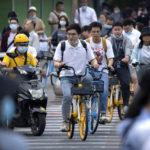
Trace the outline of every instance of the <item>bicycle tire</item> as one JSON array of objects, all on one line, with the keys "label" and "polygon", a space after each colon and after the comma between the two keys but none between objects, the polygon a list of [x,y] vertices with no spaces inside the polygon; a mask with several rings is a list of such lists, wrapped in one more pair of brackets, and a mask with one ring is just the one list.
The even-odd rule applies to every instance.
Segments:
[{"label": "bicycle tire", "polygon": [[106,117],[108,118],[108,121],[106,122],[111,123],[113,116],[113,112],[114,106],[113,108],[114,104],[113,101],[114,103],[113,95],[111,100],[111,97],[108,97],[108,101],[106,113]]},{"label": "bicycle tire", "polygon": [[122,92],[120,90],[119,95],[119,102],[118,109],[118,113],[120,120],[123,120],[124,118],[123,107],[123,103]]},{"label": "bicycle tire", "polygon": [[43,88],[45,88],[47,83],[47,79],[48,79],[47,75],[48,63],[47,62],[43,64],[45,65],[42,66],[43,71],[44,69],[46,74],[44,75],[41,74],[41,80]]},{"label": "bicycle tire", "polygon": [[57,77],[50,75],[50,82],[53,87],[55,85],[57,80],[58,80],[58,77]]},{"label": "bicycle tire", "polygon": [[[100,115],[100,97],[99,93],[95,93],[92,97],[91,95],[91,98],[90,102],[91,100],[90,105],[91,103],[90,108],[91,108],[88,113],[88,128],[90,133],[93,134],[95,133],[98,127]],[[93,98],[94,96],[94,99],[91,99]],[[96,105],[96,109],[95,107]]]},{"label": "bicycle tire", "polygon": [[88,133],[88,109],[86,103],[87,102],[80,102],[79,106],[80,112],[79,116],[80,115],[79,125],[79,129],[81,140],[84,141],[86,140]]},{"label": "bicycle tire", "polygon": [[74,135],[75,122],[72,114],[73,112],[73,103],[71,106],[70,113],[70,117],[68,125],[68,130],[69,130],[67,134],[69,139],[72,139]]}]

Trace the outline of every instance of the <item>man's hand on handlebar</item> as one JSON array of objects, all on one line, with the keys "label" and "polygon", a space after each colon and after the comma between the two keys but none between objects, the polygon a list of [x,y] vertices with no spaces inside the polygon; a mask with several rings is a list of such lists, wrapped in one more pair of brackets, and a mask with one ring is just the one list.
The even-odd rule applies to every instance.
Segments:
[{"label": "man's hand on handlebar", "polygon": [[58,68],[60,68],[66,64],[64,62],[60,62],[58,66]]},{"label": "man's hand on handlebar", "polygon": [[109,65],[107,66],[109,70],[110,68],[110,71],[114,72],[113,71],[115,70],[113,66]]},{"label": "man's hand on handlebar", "polygon": [[94,69],[98,69],[99,68],[99,64],[98,64],[96,59],[93,59],[91,62],[92,66],[93,64]]},{"label": "man's hand on handlebar", "polygon": [[96,69],[96,71],[99,67],[99,65],[100,64],[97,63],[93,64],[94,69]]}]

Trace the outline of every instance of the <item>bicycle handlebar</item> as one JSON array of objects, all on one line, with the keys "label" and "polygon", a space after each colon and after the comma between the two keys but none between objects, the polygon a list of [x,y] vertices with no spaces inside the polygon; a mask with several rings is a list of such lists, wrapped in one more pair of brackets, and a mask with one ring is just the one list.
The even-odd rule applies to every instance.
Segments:
[{"label": "bicycle handlebar", "polygon": [[75,73],[75,69],[73,67],[64,65],[64,67],[63,65],[60,69],[59,67],[59,74],[62,70],[63,69],[69,70],[73,70],[74,77],[75,76],[79,78],[86,76],[87,72],[87,67],[84,74],[85,75],[79,74],[78,75]]},{"label": "bicycle handlebar", "polygon": [[[95,71],[99,72],[103,72],[105,70],[109,70],[108,67],[103,67],[101,70],[101,71],[96,70],[93,66],[88,64],[87,67],[88,68]],[[100,80],[102,76],[102,74],[101,74],[97,77],[96,78],[94,74],[92,74],[94,80]]]}]

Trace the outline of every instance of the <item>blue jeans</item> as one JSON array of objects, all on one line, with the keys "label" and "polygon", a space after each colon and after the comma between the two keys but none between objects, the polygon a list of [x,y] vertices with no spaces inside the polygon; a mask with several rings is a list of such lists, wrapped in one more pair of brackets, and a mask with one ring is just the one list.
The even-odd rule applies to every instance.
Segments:
[{"label": "blue jeans", "polygon": [[108,73],[96,71],[90,70],[90,71],[95,77],[99,77],[100,74],[102,74],[102,76],[100,80],[103,80],[104,82],[104,89],[103,93],[100,93],[100,112],[102,113],[106,113],[107,106],[108,100],[108,88],[109,84],[108,80],[109,82],[108,77]]},{"label": "blue jeans", "polygon": [[[78,78],[73,76],[69,76],[65,77],[61,77],[61,86],[63,94],[62,107],[62,116],[64,120],[68,119],[69,117],[70,107],[72,99],[71,90],[71,89],[74,85],[74,84],[78,83]],[[80,79],[82,79],[82,83],[84,82],[88,83],[86,82],[90,83],[89,82],[91,83],[92,81],[92,77],[91,75],[87,73],[88,74],[84,77]]]}]

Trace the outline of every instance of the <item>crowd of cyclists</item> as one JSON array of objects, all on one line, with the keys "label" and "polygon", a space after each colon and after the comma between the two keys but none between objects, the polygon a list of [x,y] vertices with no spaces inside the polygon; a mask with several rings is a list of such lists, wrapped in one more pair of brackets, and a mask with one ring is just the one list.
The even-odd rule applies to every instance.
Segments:
[{"label": "crowd of cyclists", "polygon": [[[6,54],[0,64],[0,65],[5,66],[3,70],[11,71],[16,66],[22,66],[26,64],[34,66],[38,65],[38,59],[35,57],[42,51],[46,51],[49,49],[54,52],[54,65],[57,70],[65,66],[70,66],[74,68],[76,74],[80,74],[83,75],[86,69],[86,65],[90,63],[93,67],[92,75],[97,76],[102,75],[100,80],[104,80],[104,89],[103,93],[100,93],[100,118],[99,123],[107,123],[108,120],[106,115],[108,96],[109,98],[109,72],[116,74],[120,82],[123,100],[123,113],[127,114],[127,118],[135,118],[140,112],[142,106],[149,105],[149,96],[147,89],[150,87],[145,83],[150,81],[145,74],[145,79],[141,78],[143,71],[141,70],[147,70],[150,63],[150,21],[148,9],[141,5],[134,9],[129,9],[128,13],[122,12],[118,6],[114,7],[112,13],[108,6],[104,7],[98,18],[94,9],[88,6],[87,0],[80,0],[80,7],[75,12],[74,23],[69,24],[68,17],[64,11],[64,6],[63,2],[57,2],[56,6],[56,10],[50,13],[48,18],[48,22],[52,27],[52,33],[50,37],[47,37],[45,33],[45,26],[42,20],[36,16],[37,11],[36,7],[32,6],[28,9],[28,18],[24,20],[22,27],[20,26],[15,12],[10,12],[8,15],[8,21],[9,25],[2,30],[1,43],[1,52],[10,53],[16,53],[17,57],[13,59]],[[63,93],[62,106],[62,113],[63,123],[62,121],[61,131],[68,132],[68,121],[70,114],[70,108],[72,97],[71,89],[77,81],[77,77],[75,77],[72,71],[63,69],[60,73],[61,88]],[[135,107],[133,102],[128,112],[130,92],[130,86],[131,82],[134,86],[134,93],[143,92],[138,95],[141,97],[134,97],[139,99],[139,106]],[[93,79],[90,72],[81,80],[87,84],[91,83]],[[137,110],[138,112],[131,110],[131,108]],[[128,139],[126,145],[131,141]],[[41,68],[41,73],[45,73]],[[144,109],[142,113],[146,113]],[[147,100],[146,102],[140,100]],[[145,90],[145,93],[141,90]],[[144,94],[146,94],[144,98]]]}]

